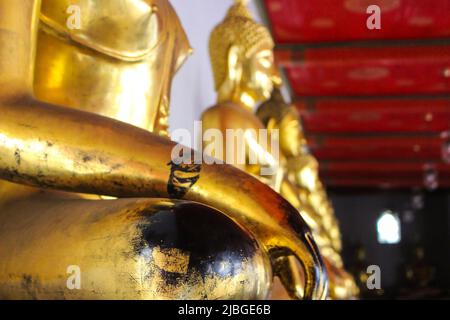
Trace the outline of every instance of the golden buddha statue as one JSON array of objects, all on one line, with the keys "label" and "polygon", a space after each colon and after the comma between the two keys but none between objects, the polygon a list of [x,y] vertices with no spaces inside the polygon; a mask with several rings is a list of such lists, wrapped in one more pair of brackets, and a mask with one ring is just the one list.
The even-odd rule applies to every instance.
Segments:
[{"label": "golden buddha statue", "polygon": [[[268,99],[272,91],[272,78],[277,76],[274,64],[273,48],[274,44],[269,32],[266,27],[255,22],[252,17],[246,5],[246,1],[234,1],[236,2],[229,10],[223,22],[214,28],[210,36],[209,49],[214,78],[215,87],[218,96],[216,105],[207,109],[203,114],[201,118],[204,130],[213,129],[219,129],[225,137],[227,129],[243,130],[247,133],[265,128],[254,114],[253,109],[256,103]],[[259,148],[256,144],[257,137],[252,137],[245,134],[246,160],[243,164],[238,162],[237,155],[237,148],[228,151],[233,157],[227,161],[244,170],[251,173],[260,178],[260,163],[252,164],[247,161],[251,152],[258,154],[260,158],[271,157],[268,147]],[[227,154],[227,145],[225,142],[222,154],[208,153],[220,159]],[[206,151],[212,142],[204,139],[203,145]]]},{"label": "golden buddha statue", "polygon": [[344,299],[355,298],[359,293],[351,275],[344,270],[340,254],[341,248],[341,243],[339,227],[331,204],[318,175],[318,162],[313,156],[309,154],[299,115],[295,107],[285,102],[280,89],[282,85],[281,81],[275,81],[273,92],[269,100],[260,105],[255,113],[269,131],[278,130],[280,143],[281,155],[285,160],[281,163],[284,165],[285,179],[282,184],[281,195],[300,211],[302,216],[311,228],[314,237],[324,260],[329,278],[329,298],[334,299]]},{"label": "golden buddha statue", "polygon": [[[300,184],[305,184],[309,187],[315,180],[310,181],[310,177],[316,178],[314,175],[314,170],[308,175],[304,174],[310,167],[304,164],[309,157],[304,155],[307,154],[307,144],[303,132],[297,111],[291,106],[284,102],[280,89],[282,84],[279,78],[274,78],[274,89],[269,99],[260,105],[256,111],[256,115],[264,126],[271,132],[277,129],[279,139],[281,164],[284,168],[285,173],[281,189],[281,194],[293,205],[300,210],[304,210],[307,217],[307,222],[313,230],[323,228],[319,222],[320,218],[317,214],[315,208],[311,206],[310,202],[308,189]],[[300,170],[294,171],[288,166],[290,162],[296,164]],[[298,176],[293,177],[294,173]]]},{"label": "golden buddha statue", "polygon": [[[273,271],[282,257],[295,256],[305,269],[305,299],[322,299],[326,293],[323,265],[309,229],[296,210],[273,190],[250,175],[229,165],[185,163],[171,156],[176,144],[166,137],[171,78],[190,53],[190,47],[177,15],[167,0],[42,0],[12,1],[0,0],[0,180],[0,285],[0,298],[27,299],[257,299],[269,296]],[[81,273],[81,288],[69,290],[66,282],[68,266],[78,266]],[[66,23],[68,5],[77,5],[81,14],[79,27],[73,28]]]},{"label": "golden buddha statue", "polygon": [[355,245],[351,249],[351,254],[349,264],[349,271],[353,276],[359,290],[359,297],[366,300],[371,299],[379,299],[385,294],[384,289],[370,289],[367,282],[371,273],[368,273],[368,267],[374,264],[367,260],[367,252],[364,246],[360,243]]},{"label": "golden buddha statue", "polygon": [[[269,131],[278,130],[279,136],[282,161],[287,181],[282,191],[282,195],[295,206],[302,208],[306,215],[305,219],[313,230],[330,231],[333,225],[336,221],[332,212],[332,208],[318,176],[318,162],[308,151],[307,142],[304,136],[302,127],[298,113],[294,107],[286,103],[283,98],[280,90],[282,83],[279,81],[274,83],[275,88],[269,100],[260,105],[255,113]],[[340,247],[339,239],[328,239],[333,243]],[[332,235],[329,234],[321,239],[325,240]],[[297,201],[299,205],[293,204]]]},{"label": "golden buddha statue", "polygon": [[421,289],[430,288],[436,272],[435,268],[426,261],[425,256],[425,252],[424,247],[420,245],[416,245],[413,251],[413,255],[408,259],[405,267],[404,268],[404,275],[406,287],[413,288],[417,290]]}]

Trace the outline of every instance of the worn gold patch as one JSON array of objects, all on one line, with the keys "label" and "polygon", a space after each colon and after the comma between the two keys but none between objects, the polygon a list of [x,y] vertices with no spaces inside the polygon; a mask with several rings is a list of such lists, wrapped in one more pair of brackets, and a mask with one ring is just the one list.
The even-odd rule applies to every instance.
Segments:
[{"label": "worn gold patch", "polygon": [[154,261],[155,265],[166,272],[170,272],[182,274],[186,274],[188,271],[190,253],[181,250],[176,248],[163,248],[157,247],[153,249],[152,254]]}]

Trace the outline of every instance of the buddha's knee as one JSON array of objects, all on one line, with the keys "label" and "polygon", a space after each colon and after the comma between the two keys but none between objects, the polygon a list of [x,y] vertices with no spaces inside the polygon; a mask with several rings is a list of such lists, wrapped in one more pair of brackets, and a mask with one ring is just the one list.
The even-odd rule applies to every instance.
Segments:
[{"label": "buddha's knee", "polygon": [[269,261],[252,236],[220,212],[200,204],[189,202],[176,202],[166,207],[162,206],[158,208],[152,207],[147,212],[142,212],[143,217],[139,224],[139,232],[134,245],[136,256],[141,266],[140,275],[144,281],[144,298],[175,299],[259,299],[266,298],[269,292],[272,275]]},{"label": "buddha's knee", "polygon": [[0,217],[0,236],[4,245],[0,247],[0,298],[7,299],[209,299],[252,299],[265,298],[269,290],[272,276],[269,261],[252,236],[223,214],[211,208],[197,203],[159,199],[122,199],[109,201],[67,200],[29,202],[3,208]]}]

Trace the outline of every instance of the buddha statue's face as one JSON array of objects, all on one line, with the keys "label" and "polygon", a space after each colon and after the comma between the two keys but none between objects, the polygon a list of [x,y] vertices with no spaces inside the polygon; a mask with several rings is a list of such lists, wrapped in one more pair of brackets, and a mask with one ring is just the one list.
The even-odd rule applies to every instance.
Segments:
[{"label": "buddha statue's face", "polygon": [[308,190],[312,192],[316,191],[319,183],[318,170],[318,164],[316,160],[311,156],[307,156],[306,159],[305,164],[298,172],[300,181],[301,181],[303,186],[305,186]]},{"label": "buddha statue's face", "polygon": [[274,56],[271,48],[265,48],[253,54],[242,62],[242,78],[240,83],[241,87],[241,91],[252,97],[254,101],[260,101],[267,100],[270,96],[273,90],[273,79],[276,75],[276,69],[274,63]]},{"label": "buddha statue's face", "polygon": [[296,112],[287,112],[283,117],[279,126],[280,145],[282,153],[289,157],[293,156],[297,156],[304,152],[305,148],[306,150],[307,143],[303,133],[302,126]]},{"label": "buddha statue's face", "polygon": [[274,43],[269,31],[266,27],[256,22],[244,2],[236,2],[228,11],[224,20],[213,29],[210,37],[209,48],[215,84],[215,88],[218,92],[218,102],[232,101],[253,109],[256,103],[269,99],[273,90],[273,78],[277,75],[274,63],[274,57],[273,53]]}]

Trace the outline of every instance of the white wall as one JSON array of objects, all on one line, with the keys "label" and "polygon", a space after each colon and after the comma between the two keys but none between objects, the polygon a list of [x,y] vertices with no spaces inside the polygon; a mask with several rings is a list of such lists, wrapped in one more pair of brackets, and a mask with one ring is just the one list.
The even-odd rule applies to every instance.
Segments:
[{"label": "white wall", "polygon": [[[194,50],[193,54],[186,62],[175,77],[172,87],[170,113],[170,131],[180,128],[188,129],[193,133],[193,125],[195,120],[199,120],[203,110],[215,104],[216,96],[214,89],[213,80],[208,50],[208,42],[210,33],[214,27],[223,19],[228,9],[232,4],[233,0],[170,0],[176,11],[185,29],[190,41],[191,45]],[[249,6],[254,15],[256,20],[260,21],[254,1],[250,1]]]}]

